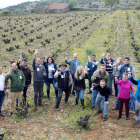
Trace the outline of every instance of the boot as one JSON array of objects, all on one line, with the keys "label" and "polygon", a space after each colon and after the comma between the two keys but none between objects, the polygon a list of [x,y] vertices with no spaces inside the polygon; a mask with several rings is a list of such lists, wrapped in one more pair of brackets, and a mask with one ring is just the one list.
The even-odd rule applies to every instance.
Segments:
[{"label": "boot", "polygon": [[77,105],[78,105],[78,98],[76,98],[76,100],[74,101],[76,101],[74,105],[74,106]]},{"label": "boot", "polygon": [[58,91],[55,91],[56,99],[57,101],[58,95]]},{"label": "boot", "polygon": [[50,98],[50,90],[48,90],[47,93],[47,100],[51,99]]},{"label": "boot", "polygon": [[81,100],[82,110],[84,109],[84,99]]}]

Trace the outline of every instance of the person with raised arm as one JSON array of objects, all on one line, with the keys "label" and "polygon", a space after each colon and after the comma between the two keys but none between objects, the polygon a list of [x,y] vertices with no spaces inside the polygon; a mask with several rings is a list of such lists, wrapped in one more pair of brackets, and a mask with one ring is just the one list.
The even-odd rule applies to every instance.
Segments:
[{"label": "person with raised arm", "polygon": [[59,65],[60,69],[55,72],[54,77],[58,79],[58,96],[55,107],[58,111],[59,109],[59,107],[63,92],[65,92],[65,103],[69,102],[68,101],[68,100],[70,93],[69,87],[71,86],[72,82],[72,77],[69,70],[65,68],[68,66],[64,63],[62,63]]},{"label": "person with raised arm", "polygon": [[[103,113],[103,121],[106,121],[108,113],[109,103],[110,99],[109,95],[110,97],[110,90],[109,86],[106,85],[106,80],[102,79],[101,81],[100,79],[100,84],[96,84],[98,85],[92,87],[91,90],[95,90],[99,91],[98,95],[97,96],[95,106],[97,107],[98,111],[95,113],[98,114]],[[104,106],[103,107],[102,109],[100,105],[100,104],[103,99],[105,102]]]},{"label": "person with raised arm", "polygon": [[[23,59],[22,61],[22,65],[20,65],[21,59],[19,59],[19,61],[17,63],[18,69],[22,71],[25,77],[26,81],[23,92],[23,105],[26,105],[27,96],[27,92],[28,88],[31,84],[31,79],[32,75],[31,77],[31,71],[29,67],[27,66],[28,62],[27,64],[27,59]],[[18,98],[16,98],[16,101],[18,105]]]},{"label": "person with raised arm", "polygon": [[111,96],[113,96],[112,84],[113,78],[113,68],[115,65],[115,61],[111,58],[111,54],[109,53],[108,52],[105,59],[103,54],[101,60],[100,58],[100,63],[105,65],[106,66],[106,70],[109,74],[110,79],[109,82],[110,80],[109,84]]},{"label": "person with raised arm", "polygon": [[97,69],[98,65],[98,61],[96,59],[95,61],[96,55],[92,54],[91,56],[91,60],[89,57],[89,60],[86,64],[85,68],[88,73],[87,73],[89,85],[89,92],[86,94],[90,94],[91,92],[91,90],[90,90],[92,86],[92,83],[91,78],[93,74]]},{"label": "person with raised arm", "polygon": [[122,80],[119,80],[118,82],[118,77],[115,77],[116,84],[119,85],[119,96],[118,94],[119,102],[119,115],[117,119],[117,120],[121,119],[123,106],[123,103],[125,103],[126,120],[129,120],[129,107],[130,93],[130,89],[134,94],[133,86],[129,80],[128,79],[128,75],[127,73],[123,73],[123,75]]},{"label": "person with raised arm", "polygon": [[45,83],[47,87],[46,92],[47,90],[47,98],[49,101],[50,97],[50,84],[52,84],[55,90],[56,100],[58,96],[58,91],[57,80],[54,76],[54,75],[57,70],[57,64],[55,63],[53,58],[52,57],[48,57],[46,61],[43,62],[44,68],[45,66],[47,76],[45,78]]},{"label": "person with raised arm", "polygon": [[[44,82],[44,78],[46,75],[46,71],[44,66],[40,64],[42,63],[41,62],[40,58],[36,58],[36,52],[34,55],[33,64],[32,62],[33,72],[33,78],[34,84],[33,82],[34,88],[34,106],[37,107],[37,105],[44,107],[44,105],[42,103],[43,90]],[[37,102],[37,97],[38,99],[38,105]],[[38,98],[38,94],[39,92],[39,96]]]},{"label": "person with raised arm", "polygon": [[[75,53],[73,55],[73,59],[66,60],[68,59],[66,57],[65,63],[69,65],[69,70],[72,76],[72,77],[74,83],[74,75],[76,71],[78,66],[80,65],[80,61],[77,60],[78,55]],[[72,88],[72,84],[70,87],[70,94],[72,92],[73,95],[75,95],[75,91],[74,93],[75,89],[74,84],[73,85],[73,91]],[[71,90],[72,90],[72,91],[71,92]]]},{"label": "person with raised arm", "polygon": [[[100,80],[103,79],[105,80],[107,85],[109,86],[109,82],[110,78],[109,79],[109,74],[106,70],[106,66],[105,65],[101,65],[100,68],[100,70],[96,70],[91,78],[92,82],[93,82],[93,86],[94,86],[100,83]],[[92,104],[91,109],[94,109],[95,105],[96,98],[98,93],[98,90],[93,89],[92,92]],[[102,106],[104,106],[104,101],[102,101]]]}]

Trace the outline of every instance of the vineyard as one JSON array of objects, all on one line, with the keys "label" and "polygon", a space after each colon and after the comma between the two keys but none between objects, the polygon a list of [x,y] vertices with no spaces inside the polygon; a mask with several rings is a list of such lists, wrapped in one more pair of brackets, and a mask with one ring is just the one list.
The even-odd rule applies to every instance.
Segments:
[{"label": "vineyard", "polygon": [[[34,14],[19,16],[6,16],[0,17],[0,65],[2,65],[5,73],[8,72],[12,62],[17,62],[21,54],[23,58],[27,58],[29,67],[32,68],[31,64],[32,64],[33,55],[36,49],[38,49],[38,56],[43,61],[46,56],[53,56],[57,64],[65,61],[65,57],[72,58],[73,53],[78,53],[78,59],[84,67],[89,55],[93,54],[97,55],[96,59],[99,61],[103,51],[104,53],[111,52],[113,60],[115,60],[120,56],[124,57],[128,55],[131,59],[131,64],[135,68],[137,79],[140,78],[139,74],[140,68],[139,64],[140,62],[140,31],[140,11],[131,10],[121,11],[123,10],[118,10],[111,14],[107,11],[84,11],[72,12],[61,14]],[[124,112],[121,120],[117,121],[118,111],[112,111],[111,108],[115,106],[116,97],[112,97],[110,101],[109,114],[108,118],[106,122],[102,122],[102,115],[95,116],[96,108],[92,111],[90,108],[91,104],[90,100],[91,96],[85,93],[85,108],[83,112],[80,105],[73,107],[76,98],[71,95],[68,104],[65,104],[63,99],[60,105],[61,111],[55,111],[55,95],[53,89],[51,91],[51,100],[47,101],[46,96],[46,87],[44,87],[44,95],[43,100],[45,107],[43,108],[39,107],[37,111],[34,110],[33,105],[33,86],[31,85],[28,91],[28,101],[30,105],[29,112],[26,118],[18,118],[16,114],[10,118],[8,116],[10,100],[10,92],[6,95],[3,107],[5,118],[0,118],[0,133],[5,133],[5,140],[22,140],[20,139],[29,140],[44,140],[48,139],[73,140],[84,140],[86,139],[91,140],[128,139],[140,139],[140,134],[139,125],[135,126],[133,124],[135,117],[134,113],[130,113],[130,120],[126,121]],[[89,126],[86,130],[77,125],[77,121],[86,114],[90,114]]]}]

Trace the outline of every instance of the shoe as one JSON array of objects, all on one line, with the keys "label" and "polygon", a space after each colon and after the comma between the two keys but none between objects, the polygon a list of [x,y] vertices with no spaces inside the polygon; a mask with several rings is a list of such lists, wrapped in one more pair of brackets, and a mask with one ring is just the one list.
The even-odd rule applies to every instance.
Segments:
[{"label": "shoe", "polygon": [[4,114],[0,114],[0,117],[5,117],[5,115]]},{"label": "shoe", "polygon": [[10,118],[13,114],[13,112],[10,112],[9,115]]},{"label": "shoe", "polygon": [[140,120],[133,122],[134,126],[135,125],[140,123]]},{"label": "shoe", "polygon": [[43,104],[39,104],[39,106],[44,107],[44,105]]},{"label": "shoe", "polygon": [[95,115],[102,113],[104,112],[99,110],[98,110]]},{"label": "shoe", "polygon": [[126,117],[126,120],[129,120],[129,117]]},{"label": "shoe", "polygon": [[59,108],[55,108],[56,111],[60,111],[60,109]]},{"label": "shoe", "polygon": [[96,106],[91,106],[92,111],[95,107]]},{"label": "shoe", "polygon": [[103,117],[103,121],[106,121],[106,117]]},{"label": "shoe", "polygon": [[50,90],[48,90],[47,93],[47,100],[51,99],[50,98]]},{"label": "shoe", "polygon": [[34,107],[37,108],[37,104],[35,104]]},{"label": "shoe", "polygon": [[118,115],[117,120],[121,119],[120,115],[119,117]]},{"label": "shoe", "polygon": [[81,100],[82,110],[84,110],[84,99]]},{"label": "shoe", "polygon": [[112,110],[118,110],[120,108],[116,107],[113,107]]},{"label": "shoe", "polygon": [[76,98],[74,106],[78,105],[78,98]]}]

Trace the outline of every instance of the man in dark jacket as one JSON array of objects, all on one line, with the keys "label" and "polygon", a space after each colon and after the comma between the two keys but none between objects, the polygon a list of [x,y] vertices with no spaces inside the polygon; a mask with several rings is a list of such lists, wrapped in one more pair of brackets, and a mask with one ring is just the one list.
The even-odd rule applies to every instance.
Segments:
[{"label": "man in dark jacket", "polygon": [[109,74],[110,80],[109,84],[110,90],[111,95],[113,95],[112,85],[113,75],[113,68],[115,65],[115,61],[111,58],[111,54],[109,53],[108,52],[105,59],[103,55],[101,59],[100,58],[100,63],[106,65],[106,70]]},{"label": "man in dark jacket", "polygon": [[15,108],[14,107],[14,101],[17,95],[18,97],[18,101],[19,99],[18,106],[20,108],[21,108],[22,100],[22,94],[24,89],[25,83],[25,77],[22,71],[18,69],[17,65],[15,64],[17,63],[13,63],[12,65],[12,69],[10,73],[6,76],[5,81],[7,81],[10,77],[11,83],[10,87],[11,101],[11,113],[10,111],[9,116],[12,116],[13,112]]},{"label": "man in dark jacket", "polygon": [[91,89],[90,91],[92,84],[91,77],[93,74],[97,69],[98,65],[98,61],[95,60],[96,56],[97,55],[92,54],[91,57],[91,59],[87,62],[85,67],[87,72],[88,72],[87,77],[88,75],[89,88],[89,92],[86,94],[90,94],[91,93]]},{"label": "man in dark jacket", "polygon": [[55,108],[58,109],[59,107],[59,106],[62,96],[63,90],[65,93],[65,102],[67,102],[69,97],[70,92],[69,89],[69,88],[72,83],[72,78],[70,72],[66,69],[67,65],[64,63],[62,63],[59,65],[60,69],[61,70],[57,71],[56,72],[54,75],[54,77],[58,79],[58,92],[59,96],[58,96]]},{"label": "man in dark jacket", "polygon": [[[43,90],[44,82],[44,76],[46,76],[46,71],[44,66],[40,64],[42,63],[41,62],[40,58],[36,58],[36,54],[35,52],[34,57],[32,65],[34,74],[33,73],[34,88],[34,104],[36,108],[37,106],[37,97],[38,99],[38,103],[40,107],[41,106],[43,107],[44,105],[42,103]],[[39,97],[38,97],[38,93],[39,93]]]},{"label": "man in dark jacket", "polygon": [[[106,85],[106,81],[104,79],[99,82],[101,83],[93,87],[94,90],[98,90],[99,92],[96,99],[96,103],[95,104],[98,110],[96,114],[104,113],[103,114],[103,121],[107,121],[106,120],[108,113],[108,106],[110,98],[109,99],[110,93],[110,88]],[[102,111],[102,109],[100,105],[100,104],[103,99],[105,102],[103,109]]]},{"label": "man in dark jacket", "polygon": [[[29,67],[27,65],[27,60],[25,59],[22,60],[22,65],[20,65],[20,60],[21,62],[20,58],[19,61],[17,63],[18,69],[22,71],[25,77],[26,81],[25,86],[23,92],[23,105],[26,105],[26,98],[27,96],[26,95],[28,88],[31,83],[31,71]],[[18,97],[16,101],[17,101],[17,105],[18,103]]]}]

